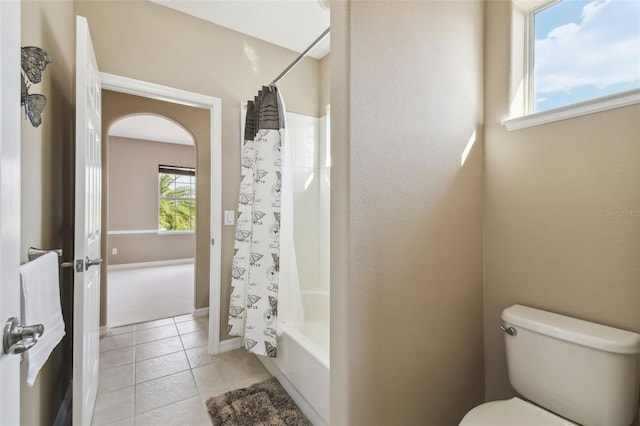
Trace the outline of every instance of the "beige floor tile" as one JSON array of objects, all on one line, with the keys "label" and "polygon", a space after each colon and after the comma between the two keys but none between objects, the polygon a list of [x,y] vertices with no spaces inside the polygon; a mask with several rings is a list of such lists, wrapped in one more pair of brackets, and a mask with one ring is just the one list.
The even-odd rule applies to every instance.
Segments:
[{"label": "beige floor tile", "polygon": [[108,330],[107,336],[117,335],[121,334],[134,332],[134,325],[127,325],[129,326],[124,326],[109,328],[109,332]]},{"label": "beige floor tile", "polygon": [[199,395],[202,403],[206,405],[207,400],[211,398],[233,390],[249,387],[253,384],[258,382],[255,378],[250,378],[231,382],[224,382],[216,384],[212,384],[204,385],[198,388]]},{"label": "beige floor tile", "polygon": [[100,352],[110,351],[111,350],[118,349],[134,345],[134,333],[127,333],[113,336],[107,336],[100,339]]},{"label": "beige floor tile", "polygon": [[95,406],[93,417],[92,426],[105,425],[132,417],[134,413],[134,386],[111,392],[98,395]]},{"label": "beige floor tile", "polygon": [[135,362],[135,347],[133,346],[123,348],[100,353],[99,360],[99,366],[101,370],[120,366],[128,364]]},{"label": "beige floor tile", "polygon": [[218,360],[217,356],[208,353],[208,346],[198,346],[200,347],[190,348],[185,351],[191,367],[192,368],[203,366],[209,364]]},{"label": "beige floor tile", "polygon": [[101,338],[100,368],[101,372],[99,393],[94,416],[96,425],[134,426],[175,425],[210,425],[211,421],[206,409],[206,401],[210,398],[232,390],[247,387],[254,383],[267,379],[271,376],[255,355],[248,353],[242,348],[213,356],[208,354],[208,318],[195,318],[190,314],[132,326],[114,328],[110,334]]},{"label": "beige floor tile", "polygon": [[271,377],[270,373],[258,359],[257,356],[252,355],[252,356],[240,358],[247,370],[251,376],[259,381],[267,380]]},{"label": "beige floor tile", "polygon": [[239,359],[247,357],[255,357],[255,355],[246,351],[244,348],[239,348],[231,351],[228,351],[220,353],[216,355],[217,358],[222,360],[227,359]]},{"label": "beige floor tile", "polygon": [[199,389],[212,386],[217,387],[226,387],[230,386],[230,390],[238,387],[237,385],[244,383],[249,380],[254,378],[248,371],[240,359],[229,359],[227,360],[222,360],[200,367],[192,369],[193,376]]},{"label": "beige floor tile", "polygon": [[254,383],[268,379],[271,375],[267,371],[253,354],[249,354],[242,350],[223,353],[215,356],[215,360],[212,363],[199,367],[191,369],[202,400],[205,404],[208,398],[236,389],[247,387]]},{"label": "beige floor tile", "polygon": [[195,320],[193,314],[184,314],[186,315],[177,316],[173,318],[176,324],[180,322]]},{"label": "beige floor tile", "polygon": [[191,398],[164,406],[137,416],[135,419],[136,425],[153,426],[173,426],[178,425],[201,426],[210,426],[212,423],[205,406],[199,397],[196,396]]},{"label": "beige floor tile", "polygon": [[205,330],[201,330],[193,333],[184,334],[179,337],[181,337],[184,348],[187,349],[202,346],[208,345],[208,334]]},{"label": "beige floor tile", "polygon": [[103,370],[100,371],[98,394],[105,393],[124,388],[134,385],[135,364],[129,364],[121,366]]},{"label": "beige floor tile", "polygon": [[114,423],[111,423],[104,426],[135,426],[134,419],[134,417],[128,417],[128,418],[118,421]]},{"label": "beige floor tile", "polygon": [[144,329],[135,332],[135,340],[136,344],[139,344],[162,339],[178,335],[178,332],[174,323],[169,325],[154,328]]},{"label": "beige floor tile", "polygon": [[190,369],[189,363],[185,354],[183,351],[178,352],[138,362],[135,365],[135,383],[137,384]]},{"label": "beige floor tile", "polygon": [[208,330],[208,318],[198,318],[194,320],[181,322],[176,324],[177,327],[180,334],[186,334],[194,332],[201,330]]},{"label": "beige floor tile", "polygon": [[159,356],[165,355],[183,350],[182,341],[178,336],[168,338],[141,344],[135,346],[135,358],[136,362],[141,361]]},{"label": "beige floor tile", "polygon": [[198,395],[197,390],[192,375],[190,371],[185,371],[136,385],[135,394],[135,411],[136,415],[162,407],[168,404],[180,401]]},{"label": "beige floor tile", "polygon": [[175,324],[172,318],[165,318],[163,319],[155,320],[142,323],[135,324],[135,330],[137,331],[164,326],[171,325]]}]

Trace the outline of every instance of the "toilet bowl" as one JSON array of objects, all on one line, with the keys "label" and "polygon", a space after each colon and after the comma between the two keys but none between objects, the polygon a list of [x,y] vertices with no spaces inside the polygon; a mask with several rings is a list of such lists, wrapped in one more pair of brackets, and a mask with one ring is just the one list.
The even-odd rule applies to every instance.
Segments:
[{"label": "toilet bowl", "polygon": [[533,404],[516,397],[508,400],[494,401],[486,403],[476,407],[467,413],[460,423],[460,426],[541,426],[579,426],[574,423],[547,411]]},{"label": "toilet bowl", "polygon": [[467,413],[459,425],[466,426],[629,426],[638,414],[638,401],[640,397],[640,334],[520,305],[513,305],[503,311],[501,328],[504,332],[508,375],[510,383],[517,394],[527,399],[513,398],[508,400],[489,402],[476,407]]}]

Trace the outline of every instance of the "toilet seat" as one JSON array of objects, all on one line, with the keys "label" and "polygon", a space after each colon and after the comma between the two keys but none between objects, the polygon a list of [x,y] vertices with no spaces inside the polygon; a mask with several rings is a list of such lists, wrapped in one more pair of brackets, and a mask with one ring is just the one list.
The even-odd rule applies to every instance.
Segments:
[{"label": "toilet seat", "polygon": [[542,425],[549,426],[577,426],[576,424],[543,409],[533,404],[515,397],[509,400],[493,401],[485,403],[474,408],[467,413],[458,426],[538,426]]}]

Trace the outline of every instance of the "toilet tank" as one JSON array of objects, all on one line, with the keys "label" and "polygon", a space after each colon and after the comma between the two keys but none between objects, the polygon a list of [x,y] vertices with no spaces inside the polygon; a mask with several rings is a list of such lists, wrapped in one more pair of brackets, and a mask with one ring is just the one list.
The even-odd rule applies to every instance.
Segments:
[{"label": "toilet tank", "polygon": [[507,363],[510,382],[516,391],[525,398],[563,417],[586,426],[598,425],[605,426],[629,426],[637,414],[640,370],[639,366],[640,340],[639,334],[528,307],[520,305],[515,305],[503,310],[502,317],[505,328],[513,327],[515,335],[505,334]]}]

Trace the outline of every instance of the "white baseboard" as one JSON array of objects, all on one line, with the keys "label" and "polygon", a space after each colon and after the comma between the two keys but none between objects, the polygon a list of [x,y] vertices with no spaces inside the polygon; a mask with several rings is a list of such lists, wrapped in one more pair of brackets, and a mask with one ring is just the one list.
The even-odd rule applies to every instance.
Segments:
[{"label": "white baseboard", "polygon": [[242,340],[239,336],[234,338],[220,341],[220,343],[219,347],[220,353],[231,351],[242,347]]},{"label": "white baseboard", "polygon": [[133,269],[149,267],[169,266],[183,264],[195,264],[195,258],[186,258],[184,259],[176,259],[157,261],[144,262],[109,265],[107,267],[107,271],[112,270]]},{"label": "white baseboard", "polygon": [[198,317],[205,317],[209,315],[209,307],[204,307],[206,308],[202,308],[194,309],[193,316],[197,318]]},{"label": "white baseboard", "polygon": [[105,325],[106,326],[100,326],[100,336],[103,336],[108,334],[109,332],[109,327]]}]

